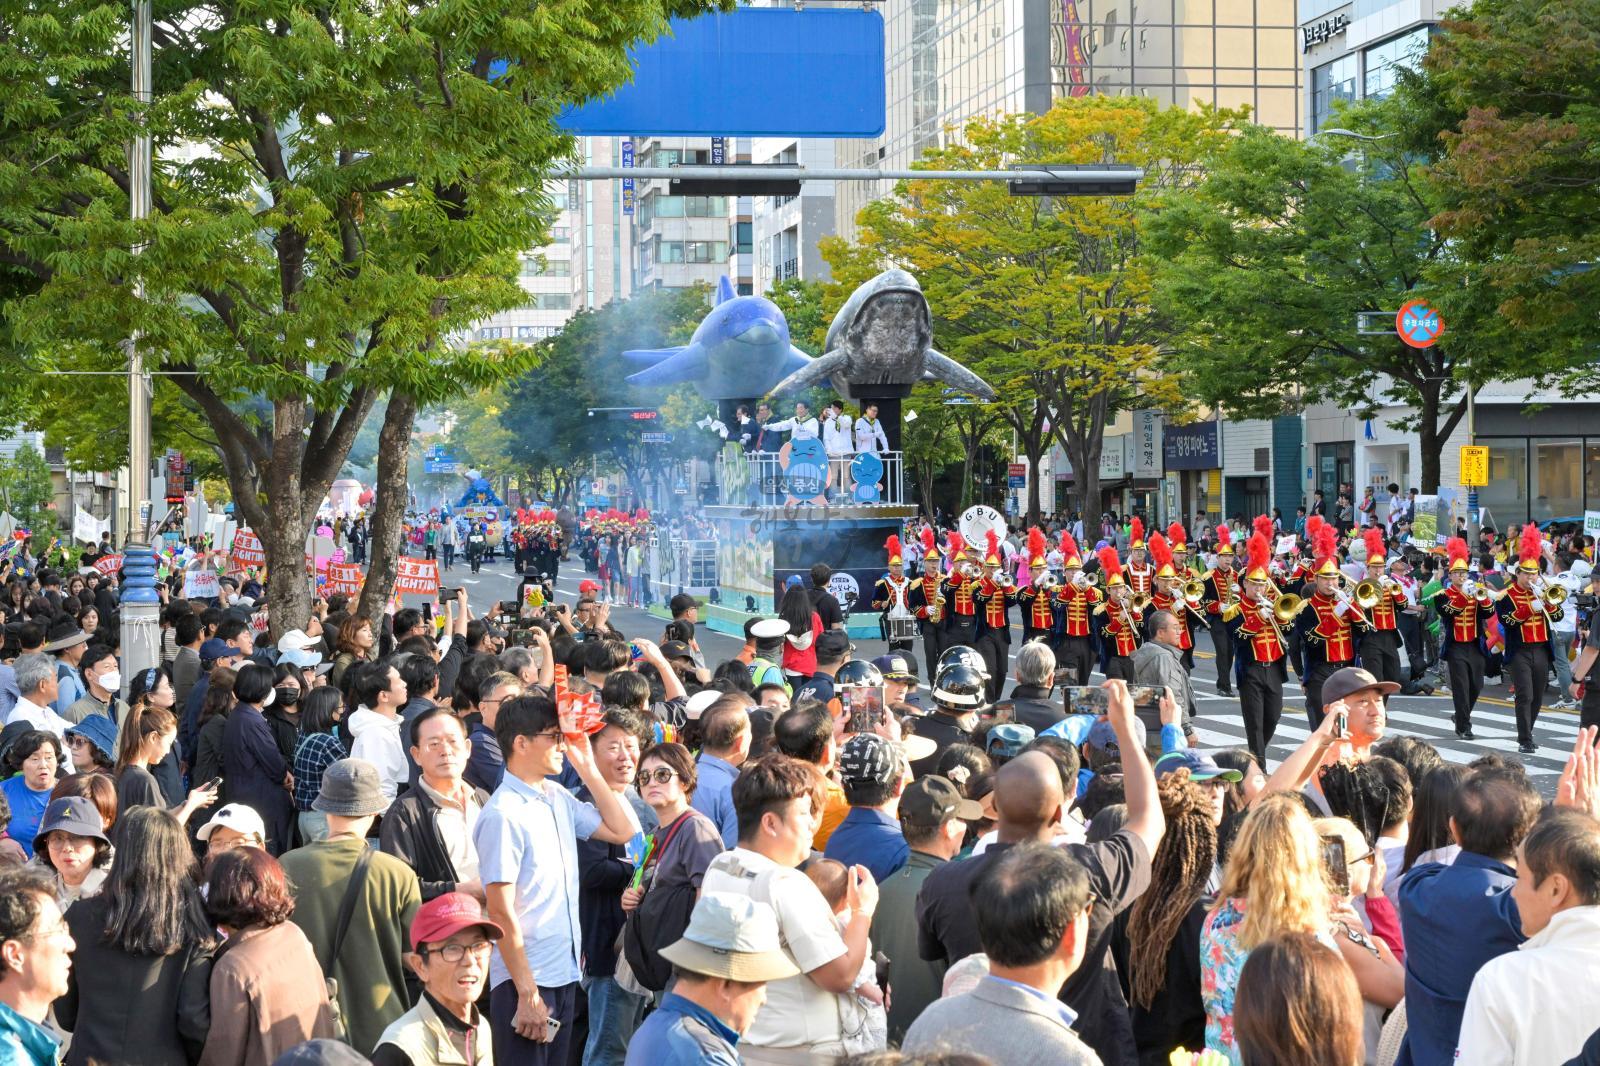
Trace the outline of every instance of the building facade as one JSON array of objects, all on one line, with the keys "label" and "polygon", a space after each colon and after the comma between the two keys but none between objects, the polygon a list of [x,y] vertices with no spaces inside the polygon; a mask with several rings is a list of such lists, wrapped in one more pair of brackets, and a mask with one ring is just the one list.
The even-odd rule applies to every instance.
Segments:
[{"label": "building facade", "polygon": [[1401,69],[1415,68],[1426,53],[1431,34],[1446,10],[1456,5],[1450,0],[1297,0],[1299,27],[1297,46],[1304,68],[1305,101],[1302,133],[1309,137],[1335,124],[1332,117],[1339,102],[1384,97],[1392,91]]}]

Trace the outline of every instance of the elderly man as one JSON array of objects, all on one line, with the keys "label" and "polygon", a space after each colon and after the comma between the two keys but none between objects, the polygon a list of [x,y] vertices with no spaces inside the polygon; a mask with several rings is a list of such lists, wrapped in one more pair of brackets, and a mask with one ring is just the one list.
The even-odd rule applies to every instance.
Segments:
[{"label": "elderly man", "polygon": [[0,1061],[31,1066],[51,1066],[59,1060],[60,1039],[46,1024],[52,1002],[67,993],[71,952],[76,948],[56,901],[56,883],[49,871],[31,866],[0,873]]},{"label": "elderly man", "polygon": [[415,717],[408,729],[409,752],[421,771],[416,785],[396,800],[382,820],[380,831],[381,850],[402,860],[417,872],[422,899],[429,900],[451,893],[464,893],[481,900],[483,892],[477,873],[478,858],[472,835],[479,814],[488,800],[488,793],[462,780],[471,750],[464,723],[446,708],[434,705]]},{"label": "elderly man", "polygon": [[41,652],[20,655],[13,663],[19,697],[6,720],[6,725],[24,722],[36,729],[52,732],[59,738],[64,737],[65,730],[73,724],[55,712],[53,705],[59,693],[55,660]]},{"label": "elderly man", "polygon": [[499,708],[506,702],[523,694],[524,684],[513,674],[498,671],[481,682],[475,713],[465,716],[471,748],[463,778],[467,783],[490,793],[499,787],[504,774],[504,760],[495,732]]},{"label": "elderly man", "polygon": [[1016,683],[1009,700],[1002,702],[995,707],[997,721],[1006,719],[1006,708],[1010,710],[1010,720],[1031,728],[1038,734],[1066,717],[1064,707],[1053,703],[1050,698],[1057,664],[1056,656],[1050,646],[1041,639],[1023,644],[1017,655],[1015,673]]},{"label": "elderly man", "polygon": [[423,994],[416,1006],[386,1027],[373,1054],[373,1066],[429,1066],[446,1062],[475,1066],[492,1061],[488,1019],[475,1007],[487,981],[492,944],[504,934],[500,926],[488,918],[477,900],[463,893],[449,892],[437,896],[419,908],[410,926],[411,950],[404,959],[422,982]]},{"label": "elderly man", "polygon": [[1191,720],[1194,710],[1194,700],[1190,678],[1182,663],[1183,622],[1172,612],[1158,609],[1148,620],[1150,639],[1144,642],[1132,657],[1136,683],[1168,689],[1182,713],[1181,721],[1186,738],[1193,735]]}]

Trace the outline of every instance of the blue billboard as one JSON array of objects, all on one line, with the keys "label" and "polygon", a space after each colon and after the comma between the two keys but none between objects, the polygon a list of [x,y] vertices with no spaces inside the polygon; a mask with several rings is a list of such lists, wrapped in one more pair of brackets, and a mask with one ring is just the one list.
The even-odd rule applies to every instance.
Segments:
[{"label": "blue billboard", "polygon": [[558,120],[562,129],[576,135],[875,137],[885,130],[884,27],[880,13],[868,10],[739,8],[731,12],[672,20],[670,34],[633,50],[634,79],[611,96],[567,109]]}]

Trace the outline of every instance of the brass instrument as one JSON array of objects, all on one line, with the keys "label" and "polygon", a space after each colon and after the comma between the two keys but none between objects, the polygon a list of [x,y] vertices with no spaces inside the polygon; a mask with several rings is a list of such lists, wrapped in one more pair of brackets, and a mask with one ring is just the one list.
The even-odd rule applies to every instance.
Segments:
[{"label": "brass instrument", "polygon": [[1355,603],[1364,610],[1369,610],[1376,606],[1382,599],[1385,593],[1376,583],[1370,580],[1363,580],[1355,585],[1351,594]]},{"label": "brass instrument", "polygon": [[[935,595],[928,607],[928,621],[936,624],[941,621],[945,601],[944,588],[945,582],[937,573],[934,578]],[[923,585],[926,587],[926,580]]]},{"label": "brass instrument", "polygon": [[1196,579],[1184,582],[1181,587],[1182,591],[1182,597],[1192,608],[1198,608],[1204,600],[1205,592],[1205,585],[1203,581]]},{"label": "brass instrument", "polygon": [[1135,595],[1129,605],[1132,610],[1141,612],[1149,608],[1152,601],[1152,596],[1148,595]]},{"label": "brass instrument", "polygon": [[1296,594],[1290,593],[1280,593],[1273,601],[1273,609],[1276,619],[1284,625],[1292,624],[1298,615],[1309,605],[1309,601]]}]

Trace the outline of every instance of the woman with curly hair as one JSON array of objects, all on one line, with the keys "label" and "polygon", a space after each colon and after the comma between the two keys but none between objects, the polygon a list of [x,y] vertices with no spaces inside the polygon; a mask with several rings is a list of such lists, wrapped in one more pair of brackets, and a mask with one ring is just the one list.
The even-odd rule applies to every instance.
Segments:
[{"label": "woman with curly hair", "polygon": [[1127,976],[1133,1029],[1141,1063],[1165,1064],[1175,1047],[1200,1048],[1205,1042],[1206,1012],[1201,995],[1200,946],[1202,928],[1213,901],[1205,891],[1218,848],[1212,796],[1191,778],[1188,769],[1179,769],[1162,777],[1157,789],[1167,828],[1153,857],[1149,888],[1117,920],[1112,947],[1121,973]]}]

